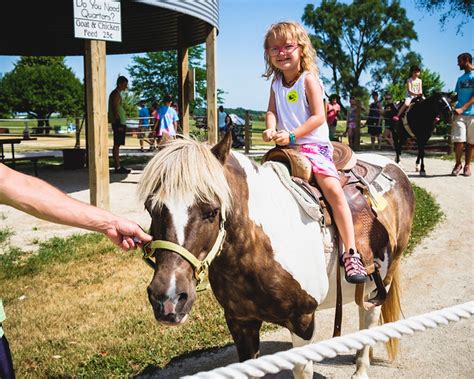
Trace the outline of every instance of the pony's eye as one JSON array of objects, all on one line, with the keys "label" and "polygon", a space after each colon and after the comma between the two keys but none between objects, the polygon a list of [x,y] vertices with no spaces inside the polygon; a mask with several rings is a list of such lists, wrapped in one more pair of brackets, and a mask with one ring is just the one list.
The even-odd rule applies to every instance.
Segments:
[{"label": "pony's eye", "polygon": [[219,208],[216,208],[212,210],[204,213],[203,215],[203,219],[205,220],[209,220],[211,221],[216,217],[219,212]]}]

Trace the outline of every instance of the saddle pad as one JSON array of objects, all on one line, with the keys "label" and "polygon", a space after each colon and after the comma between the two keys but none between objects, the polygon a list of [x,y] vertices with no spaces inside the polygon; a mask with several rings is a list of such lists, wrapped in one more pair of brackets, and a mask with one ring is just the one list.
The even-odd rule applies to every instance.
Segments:
[{"label": "saddle pad", "polygon": [[279,178],[282,183],[290,192],[302,208],[308,215],[312,219],[319,222],[322,216],[319,205],[314,200],[308,193],[292,180],[288,169],[286,165],[282,163],[273,161],[268,161],[263,164],[264,167],[268,167],[272,168]]}]

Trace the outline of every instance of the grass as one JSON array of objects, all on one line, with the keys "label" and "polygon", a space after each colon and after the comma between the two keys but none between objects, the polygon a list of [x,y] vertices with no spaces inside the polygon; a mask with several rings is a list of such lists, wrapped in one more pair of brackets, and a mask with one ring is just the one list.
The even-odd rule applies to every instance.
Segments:
[{"label": "grass", "polygon": [[[20,250],[6,247],[7,253],[0,256],[0,289],[8,317],[4,325],[13,353],[18,378],[57,377],[83,377],[87,378],[128,377],[151,367],[163,368],[174,358],[198,351],[224,346],[232,342],[223,317],[223,312],[210,291],[200,294],[186,325],[179,328],[167,328],[156,323],[146,296],[146,288],[152,276],[152,272],[142,261],[138,252],[126,253],[118,250],[102,235],[90,233],[63,238],[53,238],[40,244],[38,253],[34,255]],[[442,217],[442,213],[432,196],[420,187],[414,186],[416,198],[415,218],[408,253],[433,229]],[[264,330],[275,329],[267,324]]]},{"label": "grass", "polygon": [[410,239],[406,250],[405,251],[405,255],[411,254],[414,248],[421,242],[424,237],[434,229],[438,222],[445,217],[438,204],[430,193],[418,186],[412,183],[415,194],[416,201],[415,206],[415,211],[412,228]]},{"label": "grass", "polygon": [[4,244],[5,242],[9,241],[9,239],[13,234],[14,233],[10,228],[6,228],[4,229],[0,229],[0,245]]}]

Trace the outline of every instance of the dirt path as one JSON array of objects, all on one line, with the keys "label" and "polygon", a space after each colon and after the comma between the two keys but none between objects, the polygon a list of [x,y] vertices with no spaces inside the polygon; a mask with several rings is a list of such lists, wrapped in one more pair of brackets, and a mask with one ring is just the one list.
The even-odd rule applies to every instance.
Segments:
[{"label": "dirt path", "polygon": [[[427,178],[421,178],[414,171],[414,157],[402,159],[402,164],[413,182],[431,192],[437,200],[446,216],[445,220],[417,247],[412,255],[403,261],[402,270],[402,308],[406,318],[473,300],[473,256],[472,252],[474,215],[474,177],[449,177],[453,163],[435,159],[426,159]],[[378,344],[374,350],[375,361],[368,374],[374,378],[465,378],[472,377],[473,323],[471,319],[402,338],[400,354],[394,364],[387,363],[384,345]],[[238,361],[235,349],[233,345],[189,358],[178,359],[166,368],[157,372],[140,376],[148,378],[167,378],[190,374],[223,366]],[[355,354],[347,354],[314,365],[314,378],[349,378],[354,370],[353,359]],[[291,348],[289,332],[282,330],[262,336],[262,355]],[[319,312],[317,318],[320,339],[327,339],[332,336],[333,310]],[[358,330],[357,306],[351,304],[344,307],[343,335]],[[291,373],[287,371],[264,377],[283,379],[292,377]]]}]

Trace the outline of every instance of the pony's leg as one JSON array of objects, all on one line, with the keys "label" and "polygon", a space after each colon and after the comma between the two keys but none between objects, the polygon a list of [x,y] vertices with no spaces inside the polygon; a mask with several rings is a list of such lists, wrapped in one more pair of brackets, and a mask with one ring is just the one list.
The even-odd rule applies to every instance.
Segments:
[{"label": "pony's leg", "polygon": [[424,144],[419,146],[419,153],[421,165],[420,168],[420,176],[426,176],[426,174],[424,164],[424,159],[425,153],[424,148],[425,150],[425,146]]},{"label": "pony's leg", "polygon": [[[296,364],[293,370],[293,374],[295,379],[309,379],[313,378],[313,362],[309,361],[306,365],[300,364]],[[304,346],[308,344],[313,343],[316,337],[316,327],[314,327],[313,333],[310,340],[304,340],[292,332],[291,335],[293,347],[299,347]]]},{"label": "pony's leg", "polygon": [[261,321],[242,321],[231,318],[226,315],[226,320],[229,331],[230,331],[236,346],[240,362],[258,357],[260,353],[259,348],[260,341],[259,334],[262,323]]},{"label": "pony's leg", "polygon": [[[356,372],[352,375],[352,379],[357,379],[368,378],[368,369],[370,366],[370,355],[371,347],[367,345],[357,352],[356,359]],[[360,330],[369,328],[377,326],[380,316],[381,310],[381,306],[377,306],[369,310],[365,310],[364,307],[359,307],[359,326]]]}]

